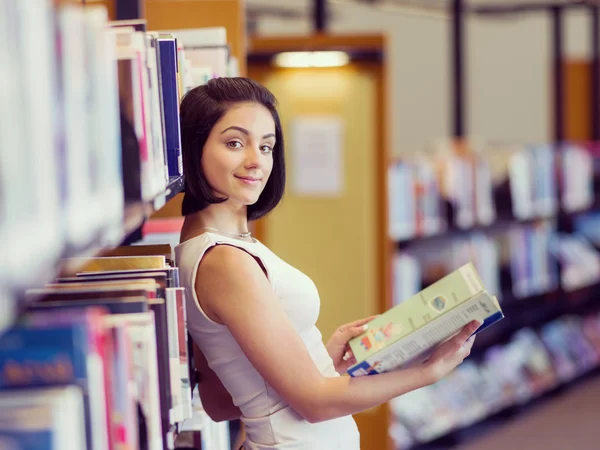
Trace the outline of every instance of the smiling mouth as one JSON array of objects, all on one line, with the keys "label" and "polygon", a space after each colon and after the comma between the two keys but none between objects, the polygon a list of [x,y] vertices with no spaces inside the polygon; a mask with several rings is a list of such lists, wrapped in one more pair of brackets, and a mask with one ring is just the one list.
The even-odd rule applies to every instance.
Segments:
[{"label": "smiling mouth", "polygon": [[248,177],[243,177],[237,176],[235,177],[243,181],[252,182],[257,182],[262,180],[260,178]]}]

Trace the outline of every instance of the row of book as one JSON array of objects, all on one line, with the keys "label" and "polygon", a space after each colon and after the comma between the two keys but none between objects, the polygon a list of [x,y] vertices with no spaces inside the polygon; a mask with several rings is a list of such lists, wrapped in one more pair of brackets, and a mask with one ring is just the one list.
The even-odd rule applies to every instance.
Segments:
[{"label": "row of book", "polygon": [[469,261],[473,261],[485,284],[492,292],[496,292],[501,303],[507,295],[515,299],[523,299],[555,291],[560,287],[566,292],[571,292],[600,282],[600,251],[586,228],[597,229],[582,217],[581,226],[577,226],[573,233],[558,232],[555,221],[545,220],[526,224],[512,223],[495,230],[471,232],[457,236],[446,236],[396,253],[393,260],[393,303],[398,304],[418,292],[430,282],[447,274]]},{"label": "row of book", "polygon": [[173,266],[171,246],[118,247],[107,256],[67,261],[65,272],[52,283],[41,288],[27,290],[29,309],[0,338],[0,439],[12,440],[17,449],[67,448],[75,450],[131,450],[173,450],[178,429],[192,417],[190,355],[185,310],[185,291],[179,284],[178,268]]},{"label": "row of book", "polygon": [[600,314],[594,313],[582,318],[577,316],[564,316],[543,326],[538,333],[528,327],[518,331],[507,344],[490,348],[479,362],[467,360],[446,378],[440,382],[399,397],[391,402],[394,421],[389,431],[398,448],[405,450],[420,443],[429,442],[454,430],[472,425],[510,406],[525,404],[562,384],[568,383],[600,365]]},{"label": "row of book", "polygon": [[182,175],[179,111],[180,100],[190,89],[216,76],[237,75],[237,61],[229,54],[225,28],[181,30],[148,31],[144,20],[109,22],[105,7],[41,0],[23,1],[0,0],[0,53],[3,59],[0,74],[0,247],[14,257],[0,276],[0,292],[6,301],[0,302],[0,330],[14,317],[16,305],[10,299],[28,287],[53,278],[57,259],[93,249],[118,245],[131,228],[130,211],[134,211],[134,227],[147,214],[163,206],[171,187]]},{"label": "row of book", "polygon": [[475,226],[490,225],[499,217],[524,220],[554,216],[563,210],[568,213],[588,209],[594,204],[596,179],[600,179],[600,171],[595,168],[600,161],[596,147],[572,144],[554,146],[549,144],[512,146],[483,144],[475,142],[456,143],[444,141],[436,144],[427,152],[404,156],[388,168],[389,234],[393,240],[401,240],[444,233],[449,228],[467,229]]}]

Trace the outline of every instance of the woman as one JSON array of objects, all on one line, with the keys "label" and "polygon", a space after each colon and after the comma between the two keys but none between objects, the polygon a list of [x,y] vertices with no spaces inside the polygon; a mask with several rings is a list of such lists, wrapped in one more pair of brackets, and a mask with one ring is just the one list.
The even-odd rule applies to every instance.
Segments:
[{"label": "woman", "polygon": [[275,98],[267,89],[247,78],[219,78],[186,94],[181,105],[182,145],[186,190],[182,208],[185,219],[176,255],[182,281],[188,292],[188,329],[202,353],[199,357],[201,400],[208,414],[216,421],[241,418],[246,430],[245,450],[310,450],[359,450],[359,433],[351,415],[375,406],[410,391],[436,382],[453,370],[468,355],[473,342],[469,337],[477,327],[477,323],[470,324],[457,336],[439,347],[426,363],[392,373],[354,378],[340,376],[354,360],[347,344],[349,339],[362,333],[371,317],[340,327],[325,346],[316,325],[320,304],[318,292],[310,278],[280,259],[248,233],[248,222],[264,216],[278,204],[283,194],[285,182],[284,141]]}]

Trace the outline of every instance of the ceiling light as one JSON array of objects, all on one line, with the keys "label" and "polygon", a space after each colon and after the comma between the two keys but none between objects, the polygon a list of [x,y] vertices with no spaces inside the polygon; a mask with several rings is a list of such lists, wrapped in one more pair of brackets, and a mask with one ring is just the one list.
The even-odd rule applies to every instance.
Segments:
[{"label": "ceiling light", "polygon": [[275,56],[275,65],[280,67],[297,68],[320,67],[338,67],[343,66],[349,63],[350,59],[347,53],[340,51],[315,51],[311,52],[286,52],[280,53]]}]

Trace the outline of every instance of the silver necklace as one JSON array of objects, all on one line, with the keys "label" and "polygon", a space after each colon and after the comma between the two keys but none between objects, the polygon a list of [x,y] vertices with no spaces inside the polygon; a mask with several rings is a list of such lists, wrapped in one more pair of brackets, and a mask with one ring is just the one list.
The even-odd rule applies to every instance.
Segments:
[{"label": "silver necklace", "polygon": [[230,236],[243,238],[247,238],[251,237],[251,233],[250,231],[242,233],[231,233],[220,230],[214,228],[206,227],[201,227],[201,229],[212,231],[219,233],[225,234]]}]

